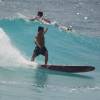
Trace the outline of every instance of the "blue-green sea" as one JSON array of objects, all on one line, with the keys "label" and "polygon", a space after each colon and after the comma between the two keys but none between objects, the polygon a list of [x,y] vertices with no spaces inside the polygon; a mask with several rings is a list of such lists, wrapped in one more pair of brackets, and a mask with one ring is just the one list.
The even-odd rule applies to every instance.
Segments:
[{"label": "blue-green sea", "polygon": [[[83,100],[84,98],[89,99],[98,98],[95,100],[99,100],[100,86],[100,66],[99,68],[100,62],[99,63],[100,55],[100,37],[82,35],[74,32],[65,32],[60,30],[56,27],[52,25],[45,25],[38,22],[28,22],[22,19],[11,19],[13,20],[6,19],[2,19],[0,22],[0,54],[0,99],[3,100],[19,100],[17,99],[22,100],[52,100],[50,99],[57,100],[66,100],[64,99],[72,100]],[[45,44],[48,50],[49,55],[49,59],[48,63],[51,64],[56,64],[77,65],[90,65],[95,66],[96,70],[92,72],[84,73],[73,74],[50,71],[38,68],[34,63],[32,67],[26,63],[30,62],[31,56],[35,46],[34,39],[37,33],[38,26],[42,26],[46,28],[48,28],[48,32],[45,35]],[[40,56],[36,58],[35,63],[38,64],[43,64],[44,62],[44,56]]]},{"label": "blue-green sea", "polygon": [[[100,5],[100,0],[0,0],[0,100],[100,100],[100,11],[99,13]],[[38,26],[42,26],[49,29],[45,35],[45,44],[48,50],[49,56],[48,64],[76,65],[87,65],[94,66],[95,70],[90,72],[82,73],[67,73],[52,71],[44,69],[38,67],[38,64],[44,64],[44,57],[40,55],[36,59],[34,63],[30,62],[33,51],[35,47],[34,39],[37,33]],[[47,18],[60,24],[66,26],[70,26],[71,24],[73,30],[65,32],[54,25],[43,24],[39,22],[35,21],[30,21],[26,18],[31,16],[36,15],[36,13],[39,9],[43,10]],[[25,18],[21,18],[20,14],[27,17]]]}]

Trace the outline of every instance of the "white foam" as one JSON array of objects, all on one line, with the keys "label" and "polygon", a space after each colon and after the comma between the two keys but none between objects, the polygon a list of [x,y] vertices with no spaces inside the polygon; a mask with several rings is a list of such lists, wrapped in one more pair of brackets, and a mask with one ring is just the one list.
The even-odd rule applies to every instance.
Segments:
[{"label": "white foam", "polygon": [[13,45],[11,42],[10,38],[9,38],[2,28],[0,28],[0,66],[17,66],[26,65],[30,65],[30,64],[34,66],[36,66],[36,63],[34,62],[32,63],[24,57],[18,49],[14,46]]},{"label": "white foam", "polygon": [[27,22],[29,22],[29,18],[26,16],[18,12],[16,13],[18,17],[23,19]]},{"label": "white foam", "polygon": [[85,15],[84,20],[87,20],[89,18],[86,16]]}]

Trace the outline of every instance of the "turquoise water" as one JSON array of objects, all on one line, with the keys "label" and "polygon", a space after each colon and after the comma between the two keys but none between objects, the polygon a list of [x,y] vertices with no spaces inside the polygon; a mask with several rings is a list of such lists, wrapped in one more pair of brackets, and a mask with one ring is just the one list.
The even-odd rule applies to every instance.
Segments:
[{"label": "turquoise water", "polygon": [[[65,32],[60,30],[56,27],[52,25],[45,25],[38,22],[28,22],[22,19],[1,19],[0,22],[0,41],[1,39],[0,48],[0,100],[34,100],[66,100],[81,100],[88,99],[95,100],[93,99],[99,100],[100,96],[99,97],[100,91],[100,66],[99,68],[100,62],[100,37],[98,37],[94,35],[79,34],[75,32]],[[34,42],[34,38],[37,32],[38,25],[39,26],[43,26],[46,28],[48,28],[48,32],[45,34],[46,46],[49,52],[49,64],[57,64],[78,65],[90,65],[95,66],[96,70],[92,72],[84,73],[72,74],[57,72],[40,69],[36,66],[38,62],[39,63],[44,63],[44,57],[40,56],[36,59],[35,63],[32,67],[26,63],[30,63],[31,56],[35,46]]]}]

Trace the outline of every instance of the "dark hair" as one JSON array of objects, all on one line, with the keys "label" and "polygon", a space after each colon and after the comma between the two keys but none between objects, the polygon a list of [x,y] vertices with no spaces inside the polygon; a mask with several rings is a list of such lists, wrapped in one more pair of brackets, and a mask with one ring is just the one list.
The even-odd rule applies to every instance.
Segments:
[{"label": "dark hair", "polygon": [[43,17],[41,16],[43,16],[43,12],[42,11],[38,11],[37,16]]},{"label": "dark hair", "polygon": [[40,26],[38,28],[38,32],[45,29],[43,28],[45,27]]}]

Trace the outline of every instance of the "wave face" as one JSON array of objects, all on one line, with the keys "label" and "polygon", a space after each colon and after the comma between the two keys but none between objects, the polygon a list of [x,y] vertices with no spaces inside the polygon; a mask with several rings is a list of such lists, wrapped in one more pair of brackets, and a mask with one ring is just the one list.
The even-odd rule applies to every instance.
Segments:
[{"label": "wave face", "polygon": [[[0,23],[0,42],[1,40],[0,44],[0,48],[1,46],[0,51],[0,66],[4,66],[2,67],[7,66],[22,66],[22,65],[24,66],[30,63],[31,63],[27,57],[23,54],[21,52],[19,49],[21,48],[16,46],[19,46],[17,45],[17,41],[23,42],[19,40],[23,38],[22,37],[19,39],[16,38],[20,37],[16,32],[16,34],[12,31],[16,30],[14,29],[13,30],[9,28],[9,27],[13,28],[13,26],[14,22],[15,21],[6,20],[2,20],[1,22],[0,20],[1,25]],[[7,22],[9,22],[7,23],[12,25],[7,25],[6,21]],[[14,41],[11,39],[12,38],[16,41]],[[18,27],[16,26],[17,24],[16,22],[16,25],[14,27]],[[4,24],[4,25],[2,24],[3,22]],[[8,33],[13,33],[11,34]]]},{"label": "wave face", "polygon": [[[25,21],[22,19],[15,19],[11,20],[7,19],[2,19],[4,20],[0,20],[0,37],[2,42],[0,44],[1,45],[0,52],[1,58],[0,56],[1,61],[9,60],[10,56],[12,60],[13,59],[19,59],[19,61],[22,61],[26,58],[20,56],[23,55],[27,58],[30,59],[34,48],[35,47],[34,38],[37,32],[38,26],[43,26],[46,28],[47,26],[49,30],[45,36],[46,42],[46,46],[49,52],[49,63],[54,64],[60,64],[79,65],[91,65],[97,67],[99,70],[100,61],[99,63],[100,55],[100,37],[79,34],[77,33],[68,32],[64,32],[60,30],[56,27],[52,25],[45,25],[38,22],[29,22]],[[44,58],[43,60],[42,56],[36,58],[38,63],[43,63]],[[2,62],[1,65],[3,65]],[[7,58],[4,57],[6,56]],[[4,60],[2,59],[5,58]],[[17,49],[19,50],[16,50]]]}]

